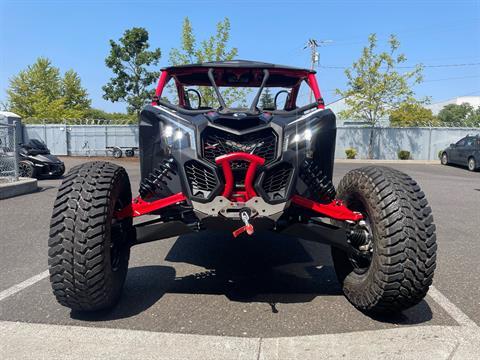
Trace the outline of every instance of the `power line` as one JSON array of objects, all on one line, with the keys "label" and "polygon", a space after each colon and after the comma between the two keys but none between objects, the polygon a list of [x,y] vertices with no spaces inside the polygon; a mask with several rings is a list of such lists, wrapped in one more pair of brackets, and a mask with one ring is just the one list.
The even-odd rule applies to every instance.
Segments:
[{"label": "power line", "polygon": [[453,77],[437,79],[429,79],[422,81],[425,82],[430,82],[445,81],[454,80],[465,79],[480,78],[480,75],[476,76],[471,76]]},{"label": "power line", "polygon": [[[418,64],[425,68],[435,68],[456,67],[462,67],[475,66],[479,66],[480,62],[475,63],[450,64],[428,65]],[[338,66],[322,65],[321,68],[330,69],[347,69],[351,67],[345,66]],[[418,66],[398,66],[395,68],[406,69],[414,69]]]}]

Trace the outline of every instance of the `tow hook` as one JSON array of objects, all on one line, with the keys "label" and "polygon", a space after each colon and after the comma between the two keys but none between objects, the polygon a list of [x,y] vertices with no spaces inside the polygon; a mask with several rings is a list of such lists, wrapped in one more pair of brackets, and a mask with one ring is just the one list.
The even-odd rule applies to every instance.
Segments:
[{"label": "tow hook", "polygon": [[241,219],[244,223],[245,225],[234,231],[233,230],[233,235],[235,238],[237,237],[244,232],[245,232],[249,235],[253,235],[254,231],[253,225],[249,223],[250,215],[251,211],[247,208],[239,210],[239,214]]}]

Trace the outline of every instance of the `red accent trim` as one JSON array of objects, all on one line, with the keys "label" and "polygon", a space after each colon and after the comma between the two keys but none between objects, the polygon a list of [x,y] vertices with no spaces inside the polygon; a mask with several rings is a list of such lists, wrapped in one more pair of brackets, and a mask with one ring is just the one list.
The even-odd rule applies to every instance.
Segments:
[{"label": "red accent trim", "polygon": [[[315,100],[323,99],[322,98],[321,93],[318,85],[316,77],[314,73],[309,73],[307,78],[307,82],[312,90],[314,95]],[[325,105],[323,104],[319,104],[318,107],[320,109],[324,109],[325,107]]]},{"label": "red accent trim", "polygon": [[[155,97],[159,99],[160,99],[164,88],[166,84],[170,78],[170,76],[167,71],[165,71],[165,70],[161,72],[158,83],[155,93]],[[152,105],[154,106],[157,105],[156,101],[152,101]]]},{"label": "red accent trim", "polygon": [[127,206],[121,210],[115,213],[115,218],[122,219],[128,217],[135,217],[150,213],[154,211],[186,200],[186,196],[182,193],[178,193],[168,197],[150,202],[145,201],[139,197],[133,199],[132,203]]},{"label": "red accent trim", "polygon": [[[234,152],[236,153],[231,153],[220,156],[215,159],[216,164],[221,165],[225,179],[225,186],[222,195],[230,200],[233,197],[232,201],[237,201],[235,198],[239,195],[246,201],[253,197],[257,196],[253,186],[255,174],[258,166],[264,164],[265,159],[256,155],[242,152]],[[249,166],[246,173],[244,184],[245,188],[245,192],[239,192],[233,193],[234,187],[234,178],[230,163],[232,161],[236,161],[238,160],[242,160],[250,162]]]},{"label": "red accent trim", "polygon": [[363,218],[362,214],[352,211],[345,206],[342,201],[338,200],[334,200],[328,204],[323,204],[317,203],[313,201],[302,197],[298,195],[294,195],[291,199],[292,203],[299,206],[312,210],[333,219],[342,221],[346,220],[357,221]]}]

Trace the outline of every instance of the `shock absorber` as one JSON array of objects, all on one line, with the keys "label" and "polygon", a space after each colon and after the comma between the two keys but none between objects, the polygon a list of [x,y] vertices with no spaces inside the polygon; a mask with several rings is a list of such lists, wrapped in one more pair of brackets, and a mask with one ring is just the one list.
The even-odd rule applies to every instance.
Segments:
[{"label": "shock absorber", "polygon": [[167,184],[166,180],[172,180],[171,176],[176,174],[174,167],[175,163],[173,157],[169,157],[161,162],[158,167],[153,170],[150,174],[143,179],[140,185],[139,193],[141,198],[145,199],[154,195],[158,191],[162,191]]},{"label": "shock absorber", "polygon": [[336,192],[335,188],[333,184],[323,173],[320,167],[314,163],[312,159],[306,159],[303,163],[300,169],[300,177],[307,186],[310,194],[313,200],[320,202],[329,202],[333,200],[336,196]]}]

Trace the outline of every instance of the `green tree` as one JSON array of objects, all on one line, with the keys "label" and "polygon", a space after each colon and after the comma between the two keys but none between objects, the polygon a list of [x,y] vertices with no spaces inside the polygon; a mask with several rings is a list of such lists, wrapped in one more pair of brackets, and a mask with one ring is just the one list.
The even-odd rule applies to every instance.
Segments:
[{"label": "green tree", "polygon": [[81,84],[81,80],[79,76],[76,72],[72,70],[68,70],[65,74],[62,80],[62,95],[65,100],[65,106],[69,109],[73,109],[81,111],[85,111],[90,108],[91,101],[88,98],[88,94],[86,89],[82,88]]},{"label": "green tree", "polygon": [[269,89],[270,88],[265,88],[265,89],[261,97],[260,98],[260,107],[263,109],[267,108],[268,109],[274,108],[274,99]]},{"label": "green tree", "polygon": [[467,116],[464,126],[469,127],[473,127],[480,128],[480,106],[476,108],[478,109],[473,109]]},{"label": "green tree", "polygon": [[406,127],[429,126],[436,126],[438,122],[437,118],[433,114],[431,110],[424,107],[420,104],[416,103],[402,103],[397,109],[393,110],[390,114],[390,125],[398,127]]},{"label": "green tree", "polygon": [[[197,63],[217,61],[225,61],[232,60],[238,55],[238,49],[235,47],[229,49],[228,44],[230,37],[230,20],[227,18],[217,23],[216,32],[217,33],[198,43],[195,37],[191,22],[187,16],[183,21],[181,47],[172,49],[170,53],[170,63],[173,65],[181,65],[193,63]],[[222,90],[222,95],[225,101],[226,105],[230,107],[234,104],[245,106],[246,89],[236,88],[227,88]],[[197,89],[200,93],[202,98],[202,106],[218,107],[218,100],[212,87],[200,87]]]},{"label": "green tree", "polygon": [[480,107],[476,109],[468,103],[462,103],[461,105],[453,104],[446,105],[443,109],[439,112],[438,117],[440,124],[440,126],[453,127],[457,126],[472,127],[480,126]]},{"label": "green tree", "polygon": [[84,111],[89,108],[90,104],[87,91],[81,86],[81,82],[77,73],[72,70],[67,71],[63,79],[58,68],[53,66],[49,59],[40,57],[33,65],[29,65],[26,69],[21,71],[10,80],[10,84],[7,90],[8,101],[10,110],[18,114],[26,119],[31,118],[38,118],[59,121],[63,119],[70,118],[83,117]]},{"label": "green tree", "polygon": [[134,27],[125,31],[118,43],[110,39],[110,54],[105,60],[106,66],[111,69],[114,75],[106,85],[102,88],[104,92],[103,98],[114,102],[122,101],[127,103],[127,109],[129,114],[135,114],[139,112],[143,106],[146,100],[150,99],[154,94],[154,90],[151,86],[159,76],[159,72],[154,70],[150,70],[150,66],[156,66],[161,56],[161,52],[159,48],[149,51],[149,35],[146,29]]},{"label": "green tree", "polygon": [[343,97],[348,108],[340,113],[340,116],[364,121],[371,127],[368,156],[373,158],[373,141],[374,127],[380,119],[387,117],[393,111],[405,103],[421,103],[426,101],[415,100],[411,85],[422,82],[422,66],[418,65],[412,70],[401,73],[397,70],[399,65],[405,62],[406,58],[404,54],[398,54],[399,42],[395,36],[391,35],[389,41],[389,51],[377,52],[377,38],[375,34],[371,34],[368,39],[369,44],[363,50],[361,57],[356,61],[345,72],[347,79],[347,90],[341,90],[337,89],[337,93]]}]

